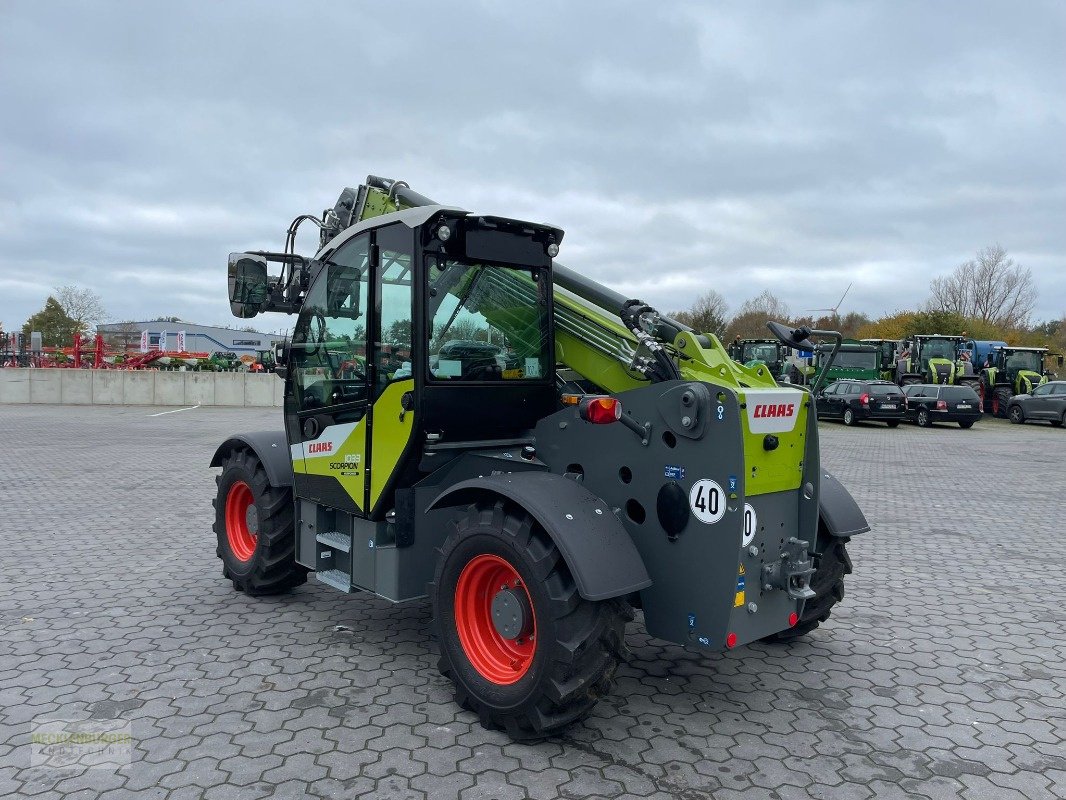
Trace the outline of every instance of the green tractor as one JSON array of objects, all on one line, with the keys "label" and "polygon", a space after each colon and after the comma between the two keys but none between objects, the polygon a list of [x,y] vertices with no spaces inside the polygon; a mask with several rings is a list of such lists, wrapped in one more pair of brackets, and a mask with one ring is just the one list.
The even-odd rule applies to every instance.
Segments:
[{"label": "green tractor", "polygon": [[852,340],[844,339],[834,356],[832,345],[818,344],[810,360],[806,365],[792,364],[787,373],[790,382],[794,384],[806,385],[819,375],[831,356],[833,362],[826,368],[824,380],[829,382],[845,378],[861,380],[880,380],[878,348]]},{"label": "green tractor", "polygon": [[[851,569],[845,543],[870,527],[846,489],[820,466],[814,395],[803,388],[778,386],[766,371],[735,364],[719,342],[555,263],[564,232],[556,227],[437,205],[400,182],[370,176],[357,190],[346,189],[332,211],[294,220],[285,251],[231,253],[228,278],[232,311],[241,319],[272,311],[296,315],[292,338],[280,346],[276,371],[284,380],[283,430],[232,435],[217,448],[210,465],[219,468],[214,527],[223,575],[247,595],[277,594],[302,584],[310,573],[330,591],[366,592],[396,603],[430,598],[441,672],[454,684],[457,700],[489,727],[503,728],[514,738],[542,738],[585,716],[606,692],[625,650],[625,626],[639,607],[649,635],[709,653],[760,640],[786,642],[819,626],[843,596],[843,578]],[[768,323],[784,346],[813,350],[811,335],[839,339],[838,334]],[[321,227],[321,247],[313,258],[294,253],[296,229],[308,220]]]},{"label": "green tractor", "polygon": [[900,341],[885,339],[862,339],[862,343],[877,347],[879,354],[879,379],[890,381],[895,381],[896,377],[897,360],[896,355],[899,349]]},{"label": "green tractor", "polygon": [[729,355],[733,360],[750,368],[764,367],[770,376],[776,379],[782,376],[786,370],[786,360],[789,354],[789,348],[785,346],[777,339],[741,339],[738,335],[729,346],[728,351]]},{"label": "green tractor", "polygon": [[1049,353],[1048,347],[1019,347],[994,347],[988,355],[985,367],[980,370],[980,390],[985,411],[1001,418],[1006,417],[1010,399],[1017,394],[1031,394],[1034,388],[1047,382],[1052,376],[1046,365],[1048,357],[1055,357],[1059,366],[1063,366],[1063,356]]},{"label": "green tractor", "polygon": [[901,342],[895,372],[891,379],[903,387],[916,384],[962,385],[980,391],[981,381],[974,365],[960,355],[960,349],[966,340],[962,336],[932,335],[914,335]]}]

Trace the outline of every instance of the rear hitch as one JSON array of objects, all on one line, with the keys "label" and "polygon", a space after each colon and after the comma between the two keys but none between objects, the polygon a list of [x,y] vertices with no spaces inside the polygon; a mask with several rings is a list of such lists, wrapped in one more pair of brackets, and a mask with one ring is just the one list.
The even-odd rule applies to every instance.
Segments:
[{"label": "rear hitch", "polygon": [[806,600],[815,597],[815,593],[809,586],[811,577],[815,572],[814,566],[808,555],[809,546],[808,542],[791,537],[785,544],[779,560],[763,566],[763,587],[766,592],[783,588],[792,600]]}]

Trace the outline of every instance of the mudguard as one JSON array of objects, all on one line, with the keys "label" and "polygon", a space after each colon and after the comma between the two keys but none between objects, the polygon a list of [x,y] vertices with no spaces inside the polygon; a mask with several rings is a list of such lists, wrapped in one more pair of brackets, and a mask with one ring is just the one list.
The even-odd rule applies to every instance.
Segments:
[{"label": "mudguard", "polygon": [[648,587],[652,583],[642,559],[628,533],[606,503],[574,480],[546,472],[522,472],[488,476],[461,481],[432,500],[427,510],[466,505],[495,495],[511,500],[525,509],[546,531],[558,547],[574,578],[579,594],[587,600],[596,601],[622,596]]},{"label": "mudguard", "polygon": [[288,487],[293,485],[293,472],[289,447],[283,431],[265,431],[234,435],[222,443],[217,449],[210,463],[210,467],[219,467],[232,450],[242,447],[252,450],[263,464],[270,485],[278,487]]},{"label": "mudguard", "polygon": [[821,476],[819,498],[819,511],[826,528],[833,536],[844,538],[867,532],[871,529],[863,513],[854,499],[845,487],[831,474],[822,469]]}]

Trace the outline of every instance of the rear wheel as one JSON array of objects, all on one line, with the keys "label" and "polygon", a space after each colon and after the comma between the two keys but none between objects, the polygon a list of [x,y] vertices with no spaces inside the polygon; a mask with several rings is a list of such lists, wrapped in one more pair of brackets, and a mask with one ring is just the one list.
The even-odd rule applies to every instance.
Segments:
[{"label": "rear wheel", "polygon": [[931,421],[928,409],[923,407],[918,410],[917,415],[917,424],[921,427],[931,427]]},{"label": "rear wheel", "polygon": [[1002,418],[1008,416],[1008,409],[1012,395],[1010,387],[1001,386],[994,388],[992,398],[992,411],[994,416]]},{"label": "rear wheel", "polygon": [[594,602],[581,598],[565,561],[550,537],[523,510],[500,502],[472,506],[443,546],[430,592],[440,653],[439,670],[454,683],[458,704],[476,713],[484,727],[505,729],[512,738],[527,739],[545,737],[586,716],[601,697],[610,691],[618,661],[624,657],[624,629],[633,612],[626,602],[616,599]]},{"label": "rear wheel", "polygon": [[232,581],[234,589],[253,596],[279,593],[306,582],[307,569],[294,562],[295,536],[292,493],[290,489],[270,485],[264,468],[256,455],[240,448],[230,453],[222,464],[222,474],[216,478],[218,493],[213,503],[215,510],[216,553],[223,562],[223,575]]},{"label": "rear wheel", "polygon": [[855,415],[853,410],[849,407],[844,410],[843,415],[843,421],[845,425],[850,426],[854,425],[855,421]]},{"label": "rear wheel", "polygon": [[801,617],[797,625],[767,637],[765,641],[778,642],[789,642],[812,631],[829,618],[833,607],[844,599],[844,577],[852,572],[852,563],[845,546],[848,539],[832,537],[822,555],[813,555],[815,571],[809,586],[815,593],[815,597],[806,601]]},{"label": "rear wheel", "polygon": [[1024,421],[1024,413],[1019,405],[1015,404],[1010,407],[1008,414],[1010,422],[1014,424],[1022,424]]}]

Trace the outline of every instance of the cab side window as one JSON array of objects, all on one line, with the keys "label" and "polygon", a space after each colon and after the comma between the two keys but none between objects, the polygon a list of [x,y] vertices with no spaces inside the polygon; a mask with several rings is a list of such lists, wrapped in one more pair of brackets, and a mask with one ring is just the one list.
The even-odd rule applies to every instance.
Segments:
[{"label": "cab side window", "polygon": [[369,265],[369,235],[362,235],[348,242],[327,260],[310,287],[295,328],[290,352],[294,391],[299,411],[367,400],[367,316]]},{"label": "cab side window", "polygon": [[413,258],[413,233],[405,225],[395,224],[377,231],[377,241],[379,250],[381,279],[379,283],[380,321],[375,349],[376,371],[374,398],[378,398],[390,383],[413,377],[412,356]]}]

